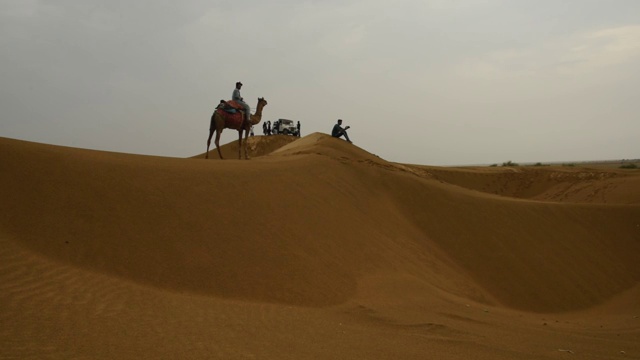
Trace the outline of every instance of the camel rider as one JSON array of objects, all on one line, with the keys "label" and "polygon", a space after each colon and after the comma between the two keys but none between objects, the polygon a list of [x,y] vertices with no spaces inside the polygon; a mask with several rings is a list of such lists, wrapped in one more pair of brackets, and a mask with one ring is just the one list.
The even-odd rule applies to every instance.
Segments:
[{"label": "camel rider", "polygon": [[344,128],[342,128],[342,119],[338,119],[332,130],[332,136],[338,138],[344,136],[346,140],[350,143],[352,143],[349,138],[347,134],[346,130],[349,129],[349,125]]},{"label": "camel rider", "polygon": [[236,87],[233,92],[232,96],[232,100],[236,102],[244,107],[244,110],[245,120],[250,121],[250,107],[249,105],[245,103],[240,93],[240,90],[243,85],[241,82],[236,82]]}]

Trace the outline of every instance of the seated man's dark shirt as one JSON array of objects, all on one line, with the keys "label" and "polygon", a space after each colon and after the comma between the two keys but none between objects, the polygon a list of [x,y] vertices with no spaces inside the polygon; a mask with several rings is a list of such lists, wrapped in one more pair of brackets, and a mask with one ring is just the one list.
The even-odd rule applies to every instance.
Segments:
[{"label": "seated man's dark shirt", "polygon": [[332,131],[332,136],[334,137],[338,137],[342,134],[343,130],[341,126],[339,124],[335,124]]}]

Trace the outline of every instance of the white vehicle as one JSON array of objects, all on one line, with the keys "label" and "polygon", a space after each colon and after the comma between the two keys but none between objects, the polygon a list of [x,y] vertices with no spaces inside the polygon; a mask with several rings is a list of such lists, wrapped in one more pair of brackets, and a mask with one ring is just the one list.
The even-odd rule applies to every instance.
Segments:
[{"label": "white vehicle", "polygon": [[274,123],[272,130],[273,134],[277,134],[292,135],[297,136],[298,131],[296,125],[293,120],[283,119],[277,119]]}]

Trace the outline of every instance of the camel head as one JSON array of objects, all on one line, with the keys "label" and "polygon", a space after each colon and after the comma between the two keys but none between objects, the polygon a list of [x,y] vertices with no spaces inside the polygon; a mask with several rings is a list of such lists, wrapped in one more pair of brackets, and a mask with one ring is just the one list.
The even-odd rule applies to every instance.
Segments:
[{"label": "camel head", "polygon": [[267,101],[263,98],[261,97],[262,98],[258,98],[258,107],[263,107],[267,105]]}]

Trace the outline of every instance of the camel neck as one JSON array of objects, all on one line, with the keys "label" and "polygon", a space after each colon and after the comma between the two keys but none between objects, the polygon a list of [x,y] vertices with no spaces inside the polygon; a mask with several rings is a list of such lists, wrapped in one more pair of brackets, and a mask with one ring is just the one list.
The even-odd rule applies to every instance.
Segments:
[{"label": "camel neck", "polygon": [[264,105],[259,102],[256,108],[256,111],[254,115],[257,117],[261,117],[262,113],[262,108],[263,110]]}]

